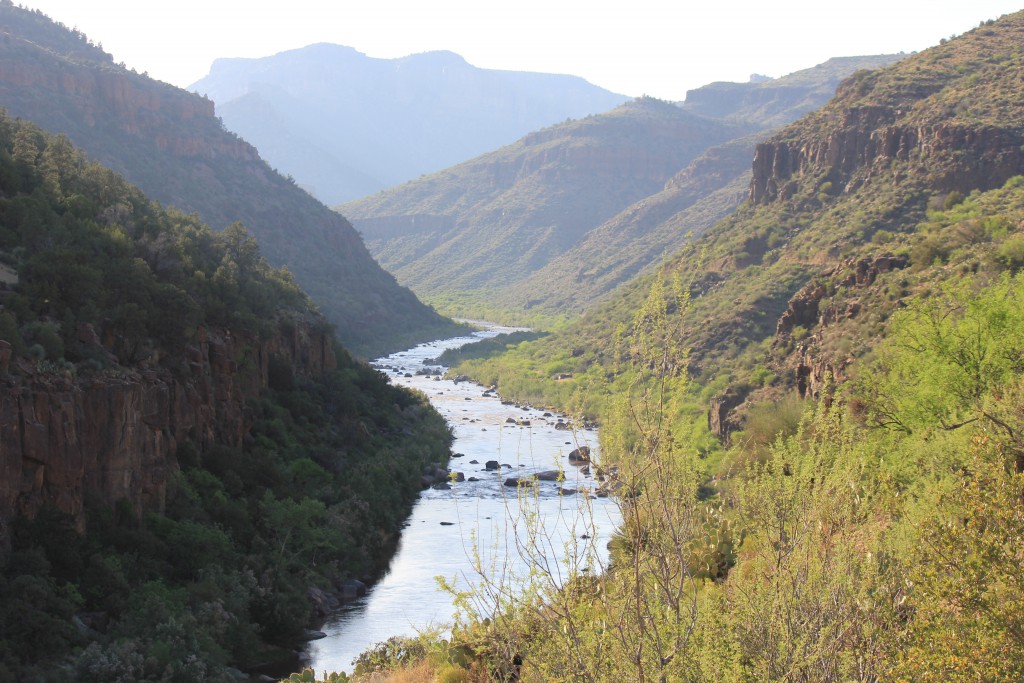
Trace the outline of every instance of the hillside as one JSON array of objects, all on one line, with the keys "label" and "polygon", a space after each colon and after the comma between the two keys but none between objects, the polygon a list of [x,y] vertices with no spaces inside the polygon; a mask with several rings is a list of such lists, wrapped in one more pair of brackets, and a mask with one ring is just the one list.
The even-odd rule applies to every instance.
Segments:
[{"label": "hillside", "polygon": [[459,366],[511,400],[560,405],[601,419],[601,467],[620,492],[626,522],[611,544],[612,559],[604,574],[544,572],[515,599],[492,600],[485,618],[465,615],[457,639],[473,671],[484,669],[531,682],[552,679],[722,681],[1015,681],[1024,678],[1024,563],[1024,306],[1024,13],[1018,11],[878,71],[857,73],[843,82],[831,103],[758,143],[747,202],[648,276],[635,279],[565,330]]},{"label": "hillside", "polygon": [[0,446],[0,680],[235,681],[238,667],[251,670],[277,662],[291,667],[308,627],[344,594],[377,577],[394,551],[401,526],[420,487],[422,467],[447,461],[451,439],[447,425],[422,397],[389,385],[383,376],[339,347],[330,326],[286,270],[270,267],[253,239],[237,224],[217,234],[195,218],[153,202],[119,176],[89,159],[66,139],[0,114]]},{"label": "hillside", "polygon": [[692,116],[672,104],[642,98],[619,107],[609,113],[559,125],[527,135],[517,143],[441,172],[339,208],[354,219],[374,255],[401,281],[428,298],[451,294],[470,302],[488,300],[574,246],[586,233],[628,206],[661,190],[670,178],[712,144],[721,143],[748,131],[744,127]]},{"label": "hillside", "polygon": [[257,239],[269,260],[276,265],[286,265],[337,328],[340,339],[356,353],[374,355],[450,331],[451,324],[423,305],[374,262],[350,224],[270,168],[251,145],[226,130],[214,114],[213,102],[117,66],[110,56],[75,33],[40,14],[0,2],[0,98],[10,115],[32,120],[51,132],[64,134],[94,158],[126,176],[156,200],[189,213],[194,212],[217,230],[240,220]]},{"label": "hillside", "polygon": [[[473,315],[521,316],[524,311],[552,316],[583,310],[607,292],[686,243],[688,233],[698,234],[732,211],[741,201],[755,142],[780,121],[789,121],[828,100],[840,78],[860,68],[891,63],[896,56],[840,58],[777,80],[744,84],[714,84],[690,93],[682,106],[642,99],[583,121],[565,123],[526,137],[514,145],[441,172],[339,207],[358,227],[372,253],[407,286],[447,310]],[[584,139],[589,157],[578,157]]]},{"label": "hillside", "polygon": [[298,184],[329,205],[350,201],[466,160],[505,145],[530,132],[565,120],[604,112],[627,100],[574,76],[479,69],[451,52],[429,52],[396,59],[375,59],[340,45],[319,44],[258,59],[219,59],[208,75],[188,88],[212,98],[227,128],[252,142],[275,168],[294,177]]},{"label": "hillside", "polygon": [[[1012,216],[1006,217],[1011,232],[962,225],[960,237],[928,226],[930,211],[952,208],[965,197],[996,190],[1024,170],[1024,111],[1016,95],[1021,71],[1020,14],[1001,20],[998,31],[988,25],[880,70],[860,72],[844,81],[830,103],[756,145],[747,199],[739,209],[685,249],[671,256],[660,270],[663,279],[679,275],[694,297],[680,323],[690,372],[704,384],[739,382],[757,366],[768,370],[769,386],[796,387],[798,377],[819,376],[826,367],[842,376],[850,349],[866,355],[887,319],[916,288],[912,285],[956,276],[956,267],[941,267],[961,249],[997,250],[1018,228]],[[629,328],[637,311],[642,309],[655,275],[634,280],[563,333],[535,343],[538,353],[547,358],[577,356],[562,370],[580,372],[601,357],[606,364],[616,342],[608,333],[620,325]],[[997,261],[976,256],[970,272]]]}]

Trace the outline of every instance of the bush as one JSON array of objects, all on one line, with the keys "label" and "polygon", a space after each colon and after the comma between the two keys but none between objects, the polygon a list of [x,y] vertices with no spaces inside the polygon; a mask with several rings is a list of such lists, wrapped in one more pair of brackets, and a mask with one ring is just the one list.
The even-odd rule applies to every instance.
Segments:
[{"label": "bush", "polygon": [[1017,236],[1006,239],[997,249],[995,259],[1000,265],[1014,273],[1024,265],[1024,237]]},{"label": "bush", "polygon": [[943,208],[947,211],[960,204],[965,200],[964,194],[955,190],[947,194],[943,202]]}]

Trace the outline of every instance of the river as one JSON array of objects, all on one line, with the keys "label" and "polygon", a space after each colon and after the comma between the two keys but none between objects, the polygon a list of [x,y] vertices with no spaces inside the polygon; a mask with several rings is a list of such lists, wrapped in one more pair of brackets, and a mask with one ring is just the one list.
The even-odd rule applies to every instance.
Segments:
[{"label": "river", "polygon": [[[391,382],[423,391],[453,428],[455,439],[450,471],[463,473],[467,481],[453,483],[450,490],[428,489],[422,492],[406,524],[399,547],[385,576],[362,598],[345,606],[321,628],[328,636],[310,644],[310,665],[317,671],[353,671],[353,660],[364,650],[394,635],[413,635],[431,626],[443,628],[451,622],[455,611],[451,595],[439,589],[435,577],[441,576],[463,590],[490,581],[520,586],[531,568],[559,583],[571,569],[600,572],[607,559],[606,544],[621,518],[613,499],[593,496],[597,483],[583,468],[568,464],[569,452],[584,445],[590,448],[592,459],[598,456],[597,433],[592,430],[555,428],[559,421],[568,422],[568,418],[529,407],[506,405],[479,385],[415,374],[425,368],[445,370],[428,362],[445,351],[510,329],[489,326],[471,335],[426,344],[374,361],[374,365],[389,374]],[[565,473],[562,481],[540,481],[531,486],[511,487],[503,485],[508,476],[523,477],[557,469]],[[497,471],[486,471],[485,464],[495,459],[503,466]],[[488,610],[486,602],[477,609]]]}]

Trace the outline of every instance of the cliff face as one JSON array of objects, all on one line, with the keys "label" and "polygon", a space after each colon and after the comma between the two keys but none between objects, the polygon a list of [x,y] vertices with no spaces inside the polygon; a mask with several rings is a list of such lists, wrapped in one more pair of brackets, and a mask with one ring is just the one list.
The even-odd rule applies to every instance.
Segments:
[{"label": "cliff face", "polygon": [[9,378],[0,388],[0,533],[14,514],[19,513],[32,517],[46,504],[73,516],[80,528],[84,526],[83,506],[86,500],[108,505],[126,499],[136,511],[162,510],[169,479],[177,469],[176,449],[187,440],[201,449],[216,444],[241,446],[252,424],[245,402],[261,395],[268,385],[271,361],[289,367],[296,377],[316,378],[337,366],[330,336],[302,322],[267,340],[239,337],[226,330],[198,331],[181,370],[147,369],[80,380],[70,377],[36,373],[26,365],[18,378]]},{"label": "cliff face", "polygon": [[110,66],[54,70],[43,60],[24,60],[25,53],[40,50],[36,45],[6,32],[0,42],[0,87],[7,102],[13,102],[15,107],[27,105],[22,93],[32,93],[31,99],[42,98],[52,103],[59,103],[76,111],[75,124],[79,127],[93,128],[111,125],[123,134],[151,141],[158,150],[177,156],[214,158],[219,155],[246,162],[259,162],[259,156],[254,147],[240,139],[226,136],[210,139],[202,135],[166,125],[168,119],[184,122],[202,121],[209,125],[217,126],[213,102],[202,97],[172,88],[155,89],[149,86],[145,77]]},{"label": "cliff face", "polygon": [[757,147],[750,196],[756,204],[793,196],[805,175],[820,183],[823,177],[848,193],[874,178],[899,183],[909,179],[936,192],[983,190],[999,187],[1009,178],[1024,171],[1024,109],[1016,92],[1021,70],[1021,46],[1024,39],[1024,13],[1003,16],[996,24],[981,26],[957,38],[874,72],[858,72],[841,83],[832,102]]},{"label": "cliff face", "polygon": [[931,187],[938,191],[989,189],[1001,186],[1007,179],[1024,171],[1024,134],[1021,130],[984,126],[974,127],[956,124],[902,125],[897,122],[897,112],[887,107],[867,107],[844,110],[827,135],[805,140],[774,140],[757,145],[753,162],[750,199],[757,204],[793,195],[802,176],[820,177],[824,175],[850,189],[871,178],[909,172],[903,168],[894,169],[893,161],[909,162],[912,170],[928,180]]},{"label": "cliff face", "polygon": [[[786,310],[778,320],[773,345],[775,349],[785,348],[797,326],[813,332],[808,338],[797,345],[794,353],[782,355],[784,364],[791,366],[796,382],[795,388],[801,398],[820,398],[829,383],[833,384],[847,379],[847,370],[854,360],[848,353],[837,355],[823,352],[821,346],[826,329],[846,321],[859,320],[868,307],[861,301],[865,290],[873,286],[880,275],[909,268],[910,261],[904,256],[882,254],[871,258],[849,259],[805,285],[790,300]],[[846,295],[836,298],[826,305],[822,305],[827,296],[839,289],[845,290]]]}]

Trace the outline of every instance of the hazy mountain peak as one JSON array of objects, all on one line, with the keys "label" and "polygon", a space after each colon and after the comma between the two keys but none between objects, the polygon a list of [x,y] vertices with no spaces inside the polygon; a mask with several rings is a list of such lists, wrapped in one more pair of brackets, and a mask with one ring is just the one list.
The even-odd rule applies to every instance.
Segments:
[{"label": "hazy mountain peak", "polygon": [[[567,120],[604,112],[629,99],[572,76],[481,69],[451,51],[431,51],[394,59],[373,58],[343,46],[319,44],[254,60],[217,60],[209,75],[190,87],[212,98],[226,126],[256,145],[263,157],[329,204],[336,204],[370,194],[454,164],[511,143],[530,132]],[[244,97],[258,91],[260,98]]]},{"label": "hazy mountain peak", "polygon": [[447,66],[452,65],[473,67],[460,55],[454,52],[446,50],[439,50],[412,54],[395,60],[399,62],[415,62],[437,66]]},{"label": "hazy mountain peak", "polygon": [[819,106],[832,96],[843,78],[858,70],[882,68],[906,56],[902,54],[835,57],[812,67],[800,70],[778,78],[769,78],[753,74],[748,82],[714,82],[687,92],[683,106],[689,111],[711,117],[757,122],[765,127],[781,125],[796,119]]}]

